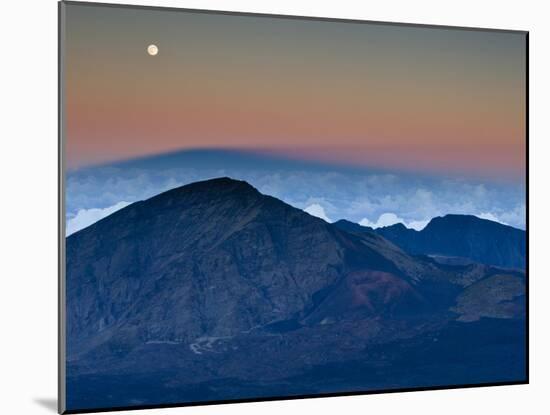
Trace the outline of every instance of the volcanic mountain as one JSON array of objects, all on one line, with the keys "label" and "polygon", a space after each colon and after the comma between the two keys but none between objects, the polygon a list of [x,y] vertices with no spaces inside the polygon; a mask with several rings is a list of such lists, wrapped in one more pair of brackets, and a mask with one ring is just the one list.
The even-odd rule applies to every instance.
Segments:
[{"label": "volcanic mountain", "polygon": [[342,298],[342,308],[364,305],[366,310],[383,312],[385,306],[395,310],[402,303],[421,301],[410,284],[418,273],[413,264],[400,265],[406,255],[379,237],[376,244],[366,243],[362,238],[343,232],[321,220],[271,197],[263,195],[245,182],[222,178],[189,185],[166,192],[144,202],[138,202],[67,238],[67,278],[68,298],[76,300],[68,302],[68,322],[69,355],[82,353],[99,341],[123,335],[158,341],[178,339],[190,340],[204,336],[231,336],[267,325],[305,318],[337,286]]},{"label": "volcanic mountain", "polygon": [[[69,408],[82,410],[103,395],[105,407],[221,399],[229,399],[397,387],[433,385],[439,382],[462,383],[482,382],[488,379],[514,379],[523,377],[524,275],[520,272],[478,264],[452,266],[440,264],[426,257],[413,257],[388,240],[372,232],[349,232],[261,193],[247,183],[224,177],[183,186],[131,205],[66,238],[67,328],[67,387],[71,390]],[[475,371],[456,370],[450,376],[444,364],[466,338],[480,343],[459,358],[476,360]],[[497,332],[504,340],[487,357],[484,351]],[[517,356],[517,362],[504,369],[500,363],[502,355]],[[446,346],[437,348],[433,339],[440,337]]]}]

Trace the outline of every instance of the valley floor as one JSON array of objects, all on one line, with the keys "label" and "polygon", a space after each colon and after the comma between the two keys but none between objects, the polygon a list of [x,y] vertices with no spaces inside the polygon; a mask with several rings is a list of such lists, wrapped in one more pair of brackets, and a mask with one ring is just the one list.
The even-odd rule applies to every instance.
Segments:
[{"label": "valley floor", "polygon": [[[361,326],[341,326],[340,330],[320,331],[323,327],[302,329],[276,335],[267,333],[230,339],[221,339],[202,349],[199,355],[179,344],[148,344],[125,360],[128,365],[105,373],[82,370],[83,364],[68,366],[67,391],[69,409],[108,408],[140,405],[179,404],[210,401],[255,399],[338,393],[363,392],[410,388],[440,387],[507,382],[521,382],[526,380],[525,337],[525,319],[494,319],[484,318],[478,321],[465,323],[452,321],[443,324],[435,322],[416,333],[404,330],[401,338],[397,333],[399,325],[396,321],[393,333],[381,335],[389,341],[381,341],[380,333],[376,336],[380,340],[372,344],[367,341],[368,331],[377,329],[374,322]],[[155,367],[155,361],[177,362],[177,367]],[[325,337],[330,332],[334,338]]]}]

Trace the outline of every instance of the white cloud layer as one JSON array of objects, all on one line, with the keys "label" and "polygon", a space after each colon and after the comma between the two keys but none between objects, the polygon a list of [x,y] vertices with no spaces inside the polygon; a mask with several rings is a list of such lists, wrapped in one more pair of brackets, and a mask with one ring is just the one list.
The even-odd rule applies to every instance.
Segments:
[{"label": "white cloud layer", "polygon": [[76,232],[89,226],[103,218],[129,205],[130,203],[122,201],[114,205],[103,209],[97,208],[79,210],[76,215],[67,221],[66,236],[68,236]]},{"label": "white cloud layer", "polygon": [[501,223],[502,224],[508,225],[507,223],[502,220],[497,216],[494,214],[490,212],[485,212],[475,215],[476,216],[479,218],[488,220]]},{"label": "white cloud layer", "polygon": [[359,223],[360,225],[375,228],[385,227],[401,223],[407,227],[412,229],[419,230],[423,229],[427,224],[430,220],[416,220],[408,222],[394,213],[387,212],[380,215],[377,221],[373,222],[366,218],[363,218]]},{"label": "white cloud layer", "polygon": [[314,203],[305,208],[304,211],[311,215],[322,219],[326,221],[327,222],[331,223],[333,221],[329,218],[328,218],[324,209],[320,204],[316,203]]},{"label": "white cloud layer", "polygon": [[78,217],[81,210],[108,209],[122,200],[130,202],[147,199],[163,191],[195,181],[225,176],[247,181],[263,193],[273,196],[307,212],[330,222],[345,219],[358,223],[363,220],[371,226],[383,226],[400,222],[415,229],[423,229],[427,220],[450,213],[475,215],[525,229],[525,190],[523,184],[502,184],[471,179],[411,175],[376,172],[362,172],[331,170],[316,170],[285,168],[275,170],[240,167],[216,168],[207,166],[199,168],[184,166],[163,169],[149,168],[101,167],[69,173],[67,183],[67,214],[69,219]]}]

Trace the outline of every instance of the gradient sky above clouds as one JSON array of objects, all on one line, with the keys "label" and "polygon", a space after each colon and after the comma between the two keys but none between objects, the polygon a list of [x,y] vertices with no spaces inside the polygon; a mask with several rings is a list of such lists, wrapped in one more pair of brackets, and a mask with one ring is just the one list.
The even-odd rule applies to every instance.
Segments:
[{"label": "gradient sky above clouds", "polygon": [[[475,175],[522,180],[525,168],[525,37],[522,33],[455,30],[405,26],[334,22],[76,5],[67,7],[66,92],[68,166],[73,168],[91,164],[196,147],[256,149],[304,158],[372,166]],[[161,50],[155,58],[146,54],[146,47],[153,42]]]},{"label": "gradient sky above clouds", "polygon": [[[523,227],[525,212],[526,137],[525,132],[525,34],[515,32],[449,29],[379,24],[351,23],[84,5],[69,4],[66,9],[65,89],[67,189],[68,219],[83,218],[85,224],[130,203],[174,186],[223,174],[245,179],[263,191],[329,220],[344,218],[378,226],[397,220],[418,228],[433,216],[448,213],[470,213]],[[276,172],[218,168],[166,169],[156,172],[141,168],[125,171],[116,161],[198,148],[203,149],[230,149],[296,161],[325,163],[323,171],[297,167]],[[340,169],[344,164],[364,170],[359,176]],[[157,56],[148,56],[146,49],[152,42],[160,48]]]}]

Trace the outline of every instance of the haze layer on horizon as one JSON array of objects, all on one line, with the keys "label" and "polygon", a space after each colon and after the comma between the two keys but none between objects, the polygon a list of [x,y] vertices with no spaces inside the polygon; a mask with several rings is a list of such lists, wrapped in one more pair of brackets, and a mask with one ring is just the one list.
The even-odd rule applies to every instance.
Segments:
[{"label": "haze layer on horizon", "polygon": [[[199,148],[231,148],[324,162],[454,177],[457,181],[473,177],[522,183],[525,177],[526,138],[525,133],[525,35],[521,33],[338,22],[182,12],[68,4],[66,50],[66,162],[70,169],[172,151]],[[157,44],[160,53],[152,57],[145,52],[148,44]]]}]

